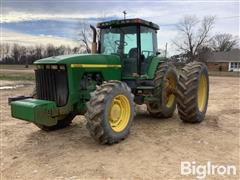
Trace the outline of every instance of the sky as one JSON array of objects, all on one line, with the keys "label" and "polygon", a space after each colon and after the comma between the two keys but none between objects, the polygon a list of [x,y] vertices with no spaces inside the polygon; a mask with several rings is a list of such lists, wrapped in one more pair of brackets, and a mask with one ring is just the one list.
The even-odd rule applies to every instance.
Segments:
[{"label": "sky", "polygon": [[17,42],[25,44],[39,44],[54,43],[55,45],[62,44],[66,44],[71,46],[75,46],[79,44],[77,34],[80,27],[80,22],[86,22],[94,25],[98,22],[115,19],[122,19],[124,9],[127,13],[127,18],[142,18],[154,22],[160,26],[160,30],[158,33],[158,47],[163,50],[167,42],[169,54],[177,54],[176,50],[171,41],[178,37],[178,33],[176,26],[180,20],[186,15],[193,15],[200,19],[201,19],[205,16],[216,16],[216,22],[212,34],[217,33],[230,33],[239,37],[239,24],[240,20],[239,5],[239,1],[211,1],[203,0],[199,1],[195,0],[189,1],[184,0],[184,1],[171,0],[167,1],[145,0],[114,0],[87,0],[84,1],[76,0],[1,0],[1,42]]}]

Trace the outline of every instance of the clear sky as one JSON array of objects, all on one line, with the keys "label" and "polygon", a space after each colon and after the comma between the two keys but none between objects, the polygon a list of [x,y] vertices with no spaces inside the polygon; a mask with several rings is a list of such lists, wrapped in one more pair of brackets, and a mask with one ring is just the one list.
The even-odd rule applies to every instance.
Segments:
[{"label": "clear sky", "polygon": [[171,42],[177,36],[176,25],[183,16],[188,15],[195,15],[200,19],[208,15],[216,16],[216,23],[212,33],[229,33],[239,36],[239,24],[240,20],[239,7],[239,1],[208,1],[204,0],[200,1],[155,1],[148,0],[143,1],[129,0],[104,0],[89,0],[87,1],[73,0],[1,0],[1,23],[3,40],[14,42],[15,38],[17,42],[30,43],[47,42],[51,42],[51,38],[56,43],[67,43],[76,45],[77,35],[76,37],[79,21],[86,21],[95,24],[99,21],[123,18],[122,10],[127,10],[127,18],[142,18],[156,23],[160,26],[160,30],[158,34],[158,42],[159,48],[163,48],[167,42],[172,55],[175,50]]}]

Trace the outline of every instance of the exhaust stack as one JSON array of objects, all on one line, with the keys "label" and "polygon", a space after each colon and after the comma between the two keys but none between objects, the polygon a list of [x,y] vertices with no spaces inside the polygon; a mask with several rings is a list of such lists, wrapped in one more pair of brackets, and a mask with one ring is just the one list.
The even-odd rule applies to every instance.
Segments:
[{"label": "exhaust stack", "polygon": [[91,30],[92,28],[93,34],[92,48],[91,52],[94,54],[98,53],[97,52],[97,44],[96,40],[97,32],[95,27],[91,25],[90,26]]}]

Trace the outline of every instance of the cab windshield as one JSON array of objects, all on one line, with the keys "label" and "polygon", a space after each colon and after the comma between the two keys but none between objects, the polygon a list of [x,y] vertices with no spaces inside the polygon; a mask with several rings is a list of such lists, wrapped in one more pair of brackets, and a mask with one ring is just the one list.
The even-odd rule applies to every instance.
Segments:
[{"label": "cab windshield", "polygon": [[[134,26],[118,27],[112,27],[104,29],[101,29],[100,40],[100,53],[107,55],[117,55],[119,56],[124,67],[122,72],[125,77],[130,77],[135,73],[141,74],[146,73],[148,66],[151,61],[153,56],[156,56],[157,48],[156,31],[151,28],[144,26],[138,26]],[[138,31],[137,28],[141,28]]]},{"label": "cab windshield", "polygon": [[129,26],[127,27],[118,27],[106,29],[101,29],[101,54],[108,54],[106,55],[112,54],[125,55],[129,53],[130,49],[135,48],[137,48],[137,33],[136,26]]},{"label": "cab windshield", "polygon": [[[126,27],[112,27],[105,29],[101,29],[101,48],[100,50],[101,54],[105,54],[108,55],[113,54],[120,55],[120,57],[125,58],[129,57],[136,56],[138,44],[137,46],[137,26],[128,26]],[[144,26],[140,26],[140,36],[141,42],[140,40],[141,55],[145,58],[147,58],[156,54],[157,50],[157,48],[156,31],[150,28]]]}]

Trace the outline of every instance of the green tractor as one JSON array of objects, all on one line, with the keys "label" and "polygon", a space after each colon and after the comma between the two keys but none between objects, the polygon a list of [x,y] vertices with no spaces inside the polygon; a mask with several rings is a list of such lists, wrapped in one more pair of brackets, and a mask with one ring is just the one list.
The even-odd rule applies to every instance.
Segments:
[{"label": "green tractor", "polygon": [[185,122],[196,123],[201,122],[204,118],[207,108],[209,87],[208,72],[206,66],[200,62],[195,62],[188,64],[182,69],[178,76],[173,65],[167,62],[165,58],[158,56],[157,45],[157,30],[159,30],[159,26],[153,23],[140,19],[125,19],[123,20],[114,20],[97,24],[99,31],[98,42],[96,42],[97,32],[95,28],[91,26],[93,33],[92,54],[81,54],[57,56],[38,60],[34,63],[36,66],[35,72],[36,82],[36,87],[31,97],[14,97],[9,99],[11,107],[12,116],[19,119],[32,122],[41,129],[47,131],[60,129],[70,125],[73,119],[77,115],[85,115],[87,122],[87,128],[93,138],[102,144],[111,144],[116,143],[125,138],[129,134],[133,119],[136,114],[135,108],[135,104],[146,104],[149,114],[157,118],[168,118],[172,117],[177,105],[179,117]]}]

